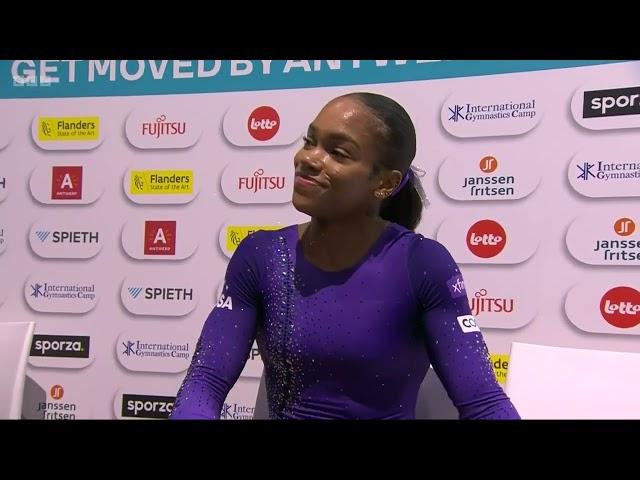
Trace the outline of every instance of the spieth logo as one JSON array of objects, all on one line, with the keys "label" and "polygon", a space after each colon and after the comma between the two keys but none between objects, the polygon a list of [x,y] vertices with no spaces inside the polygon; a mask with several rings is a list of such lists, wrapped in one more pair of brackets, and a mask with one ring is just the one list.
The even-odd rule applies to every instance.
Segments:
[{"label": "spieth logo", "polygon": [[130,295],[133,299],[137,299],[139,295],[142,291],[143,289],[140,287],[130,287],[129,286],[128,291]]},{"label": "spieth logo", "polygon": [[44,222],[38,222],[32,226],[29,238],[31,249],[39,256],[45,258],[90,258],[98,254],[102,247],[101,241],[103,237],[98,229],[90,228],[94,225],[81,225],[75,222],[70,224],[65,220],[51,220]]},{"label": "spieth logo", "polygon": [[614,225],[614,229],[615,233],[619,235],[624,237],[632,235],[635,231],[635,223],[632,219],[628,218],[621,218],[616,221]]},{"label": "spieth logo", "polygon": [[51,200],[82,200],[82,182],[83,166],[54,166],[52,169]]},{"label": "spieth logo", "polygon": [[255,139],[259,141],[267,141],[273,138],[278,132],[280,124],[280,119],[276,110],[269,106],[262,106],[257,108],[250,114],[247,125],[250,135]]},{"label": "spieth logo", "polygon": [[185,281],[175,278],[161,278],[157,275],[137,276],[129,277],[124,280],[121,290],[121,299],[123,304],[128,311],[136,315],[175,316],[182,316],[191,312],[197,304],[196,289]]},{"label": "spieth logo", "polygon": [[630,328],[634,327],[640,323],[640,292],[634,288],[625,286],[618,286],[606,292],[602,298],[600,304],[600,309],[602,317],[610,324],[619,328]]},{"label": "spieth logo", "polygon": [[145,221],[145,232],[144,255],[175,255],[176,251],[176,221]]},{"label": "spieth logo", "polygon": [[477,222],[468,230],[467,237],[467,245],[470,251],[475,255],[482,258],[491,258],[496,256],[502,252],[506,244],[507,236],[503,227],[498,223],[492,220],[485,219]]},{"label": "spieth logo", "polygon": [[[84,244],[98,243],[99,239],[99,232],[93,231],[54,231],[50,242],[55,244],[59,243]],[[39,230],[35,232],[37,238],[43,243],[48,239],[51,231]]]}]

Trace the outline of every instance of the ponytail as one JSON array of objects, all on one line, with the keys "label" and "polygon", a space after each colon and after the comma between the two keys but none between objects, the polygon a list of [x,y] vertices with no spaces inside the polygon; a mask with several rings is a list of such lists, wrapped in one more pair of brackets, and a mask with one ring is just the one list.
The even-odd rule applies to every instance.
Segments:
[{"label": "ponytail", "polygon": [[423,204],[427,202],[419,180],[414,177],[411,170],[411,165],[416,153],[416,133],[412,120],[404,108],[394,100],[388,97],[378,94],[363,92],[358,92],[344,95],[356,99],[369,108],[375,117],[380,120],[381,126],[379,130],[380,147],[380,157],[372,170],[375,174],[381,169],[405,172],[403,179],[391,196],[386,198],[381,204],[379,214],[383,219],[399,224],[410,230],[414,230],[421,220]]},{"label": "ponytail", "polygon": [[423,208],[423,202],[415,186],[413,181],[410,180],[399,190],[392,196],[387,198],[381,203],[380,214],[381,218],[400,225],[410,230],[414,230],[420,222]]}]

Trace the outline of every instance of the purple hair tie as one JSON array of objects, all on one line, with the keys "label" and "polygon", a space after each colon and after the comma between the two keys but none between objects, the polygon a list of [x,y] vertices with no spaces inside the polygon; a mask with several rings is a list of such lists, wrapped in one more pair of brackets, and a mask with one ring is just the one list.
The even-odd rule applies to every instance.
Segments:
[{"label": "purple hair tie", "polygon": [[390,196],[392,197],[396,195],[405,185],[414,174],[412,168],[409,168],[405,174],[404,175],[401,181],[397,187],[393,190]]}]

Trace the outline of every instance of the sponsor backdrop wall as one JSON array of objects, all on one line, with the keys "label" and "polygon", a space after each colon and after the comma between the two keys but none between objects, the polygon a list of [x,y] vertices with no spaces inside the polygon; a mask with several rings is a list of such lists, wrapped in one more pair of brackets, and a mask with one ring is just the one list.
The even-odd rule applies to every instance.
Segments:
[{"label": "sponsor backdrop wall", "polygon": [[[392,96],[407,108],[419,133],[416,165],[427,171],[422,180],[430,202],[418,231],[445,244],[461,266],[474,315],[488,342],[498,378],[504,383],[511,341],[623,351],[640,351],[640,208],[640,140],[640,63],[631,62],[333,61],[20,61],[0,61],[0,322],[36,321],[36,332],[30,354],[23,417],[48,419],[166,418],[192,356],[202,324],[212,308],[234,308],[231,301],[219,295],[226,265],[239,242],[252,231],[306,221],[291,205],[293,158],[309,123],[325,101],[348,91],[367,90]],[[240,379],[227,398],[222,418],[251,418],[262,367],[259,352],[254,347]],[[459,282],[449,285],[453,293],[464,288]]]}]

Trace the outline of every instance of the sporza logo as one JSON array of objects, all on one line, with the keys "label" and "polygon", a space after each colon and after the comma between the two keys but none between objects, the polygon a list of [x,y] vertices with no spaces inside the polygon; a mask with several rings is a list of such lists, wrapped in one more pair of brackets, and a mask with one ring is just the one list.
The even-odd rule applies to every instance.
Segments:
[{"label": "sporza logo", "polygon": [[610,117],[614,116],[635,115],[640,114],[640,86],[631,87],[590,91],[585,91],[584,96],[582,118],[587,118]]}]

